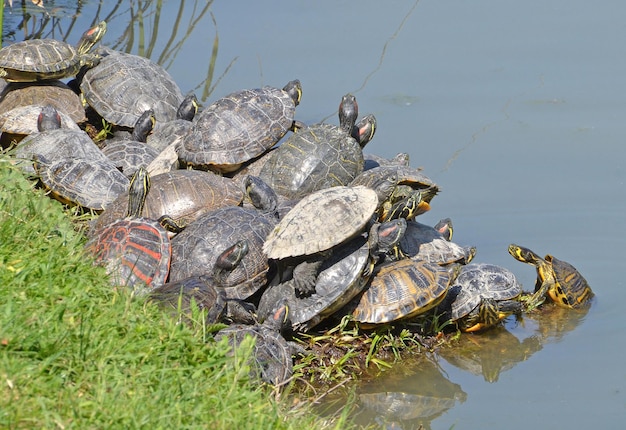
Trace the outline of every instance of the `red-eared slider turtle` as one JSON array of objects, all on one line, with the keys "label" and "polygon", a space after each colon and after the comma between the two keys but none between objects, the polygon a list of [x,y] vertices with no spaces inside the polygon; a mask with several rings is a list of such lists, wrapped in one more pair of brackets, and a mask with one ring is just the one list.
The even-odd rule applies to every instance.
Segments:
[{"label": "red-eared slider turtle", "polygon": [[114,285],[123,285],[131,287],[139,294],[143,294],[152,289],[165,283],[169,272],[171,257],[171,243],[167,232],[157,221],[141,217],[144,201],[150,185],[149,177],[146,170],[141,167],[133,177],[130,184],[127,217],[116,221],[97,231],[93,238],[87,242],[86,249],[96,258],[96,262],[105,265]]},{"label": "red-eared slider turtle", "polygon": [[368,325],[386,323],[402,319],[407,319],[423,313],[437,306],[443,299],[458,273],[458,265],[446,267],[422,261],[416,261],[409,259],[405,259],[394,262],[385,263],[378,266],[363,293],[347,306],[355,321]]},{"label": "red-eared slider turtle", "polygon": [[52,39],[36,39],[19,42],[5,47],[0,50],[0,77],[8,81],[23,82],[65,78],[77,74],[81,67],[94,61],[94,56],[89,54],[92,47],[102,38],[106,31],[106,23],[103,21],[89,29],[83,34],[75,48],[64,42]]},{"label": "red-eared slider turtle", "polygon": [[60,115],[52,105],[45,105],[41,111],[38,120],[38,126],[39,132],[33,133],[21,140],[15,150],[15,159],[23,162],[20,166],[28,173],[34,174],[33,161],[36,157],[43,157],[49,162],[74,158],[81,158],[89,160],[107,159],[87,133],[81,130],[72,130],[65,128],[61,128],[61,122]]},{"label": "red-eared slider turtle", "polygon": [[72,89],[62,82],[58,80],[45,80],[47,81],[28,83],[9,83],[0,94],[0,112],[6,112],[18,107],[32,105],[44,105],[49,104],[55,107],[59,111],[66,113],[74,122],[79,123],[86,121],[85,110],[79,97]]},{"label": "red-eared slider turtle", "polygon": [[363,187],[339,186],[320,190],[308,195],[298,202],[280,221],[267,237],[263,249],[267,256],[272,259],[283,259],[289,257],[305,256],[327,250],[362,233],[370,220],[378,204],[377,195],[373,190]]},{"label": "red-eared slider turtle", "polygon": [[483,263],[472,263],[462,267],[442,306],[449,313],[451,320],[456,322],[461,330],[467,332],[474,332],[495,326],[509,315],[521,313],[522,307],[519,297],[522,293],[522,287],[512,272],[507,269],[493,264]]},{"label": "red-eared slider turtle", "polygon": [[[173,282],[191,276],[204,274],[213,267],[217,258],[223,251],[234,243],[244,240],[248,243],[248,253],[237,266],[232,270],[221,284],[228,298],[247,299],[266,284],[269,262],[261,248],[266,238],[276,222],[265,212],[274,210],[276,202],[268,202],[268,207],[254,208],[245,208],[238,206],[229,206],[210,211],[189,224],[172,239],[173,256],[170,277]],[[264,192],[253,187],[247,188],[246,193]],[[253,199],[253,201],[265,202],[265,199]]]},{"label": "red-eared slider turtle", "polygon": [[398,247],[402,257],[407,257],[416,260],[423,260],[433,263],[443,265],[455,263],[467,264],[472,260],[476,252],[476,248],[467,246],[464,247],[450,241],[439,231],[433,227],[414,221],[407,221],[407,230]]},{"label": "red-eared slider turtle", "polygon": [[[166,215],[175,223],[180,226],[188,225],[203,215],[213,210],[228,206],[237,206],[243,201],[243,191],[231,180],[213,173],[196,170],[177,170],[150,177],[151,187],[146,197],[142,216],[153,219],[158,219]],[[95,230],[125,216],[128,205],[128,194],[121,194],[96,220],[93,226]]]},{"label": "red-eared slider turtle", "polygon": [[[3,135],[3,140],[5,140],[5,135],[11,135],[17,142],[25,136],[39,131],[38,126],[38,120],[41,113],[45,106],[37,104],[17,107],[7,112],[0,114],[0,130]],[[57,112],[61,118],[61,128],[65,128],[78,131],[82,129],[64,112]]]},{"label": "red-eared slider turtle", "polygon": [[149,293],[148,299],[158,303],[171,311],[184,320],[190,322],[193,318],[193,302],[199,311],[205,311],[205,324],[214,324],[218,322],[233,322],[251,324],[255,323],[251,311],[250,306],[240,301],[227,299],[223,290],[220,286],[226,277],[227,273],[233,270],[247,253],[247,245],[246,241],[240,241],[225,250],[217,259],[213,269],[209,274],[189,277],[175,282],[169,282],[157,287]]},{"label": "red-eared slider turtle", "polygon": [[191,130],[183,139],[178,147],[177,152],[182,163],[200,168],[215,170],[221,172],[231,172],[236,170],[244,163],[266,152],[280,140],[289,130],[293,129],[295,109],[300,102],[302,91],[300,81],[294,80],[281,89],[266,86],[260,89],[243,90],[235,92],[218,100],[195,116]]},{"label": "red-eared slider turtle", "polygon": [[129,180],[107,160],[99,159],[94,160],[79,158],[72,158],[49,161],[43,156],[35,155],[35,170],[41,181],[50,191],[53,196],[64,203],[81,206],[85,208],[96,210],[103,210],[121,194],[128,192]]},{"label": "red-eared slider turtle", "polygon": [[568,308],[577,308],[586,304],[593,296],[593,292],[585,279],[573,265],[558,259],[549,254],[542,258],[537,254],[529,249],[512,243],[507,250],[517,260],[535,266],[538,274],[534,293],[526,302],[527,309],[532,309],[543,303],[547,294],[557,305]]},{"label": "red-eared slider turtle", "polygon": [[320,264],[319,275],[317,268],[311,276],[315,292],[307,297],[296,296],[297,284],[302,281],[297,278],[297,270],[295,270],[293,279],[271,287],[264,293],[259,304],[258,313],[262,318],[278,299],[287,297],[290,309],[289,320],[295,330],[308,331],[325,319],[331,316],[362,291],[373,272],[373,268],[379,259],[378,254],[385,254],[398,243],[406,228],[406,223],[403,218],[380,224],[376,223],[370,229],[367,235],[363,234],[334,248],[331,256]]},{"label": "red-eared slider turtle", "polygon": [[103,154],[127,177],[132,177],[139,167],[146,167],[160,154],[157,150],[147,145],[146,142],[147,137],[153,128],[156,121],[153,110],[149,109],[140,116],[133,129],[130,139],[117,139],[107,142],[102,149]]},{"label": "red-eared slider turtle", "polygon": [[[407,216],[411,218],[430,210],[430,200],[438,193],[439,187],[418,169],[401,164],[394,164],[382,165],[363,171],[351,182],[351,186],[366,186],[376,191],[379,199],[379,220],[383,221],[398,216]],[[411,208],[406,203],[406,199],[412,199],[414,203],[413,208],[406,214],[395,213],[395,208],[401,207],[405,209]]]},{"label": "red-eared slider turtle", "polygon": [[[290,199],[299,199],[315,191],[336,186],[347,186],[363,169],[364,162],[361,144],[367,144],[367,137],[359,142],[351,136],[358,113],[356,98],[349,94],[343,97],[339,109],[340,126],[325,124],[315,124],[300,129],[284,141],[281,146],[271,153],[259,175],[266,182],[280,195]],[[370,132],[369,139],[374,134]]]},{"label": "red-eared slider turtle", "polygon": [[253,378],[258,379],[275,386],[280,386],[289,381],[293,374],[293,368],[292,347],[281,334],[287,323],[288,306],[285,299],[277,304],[270,316],[261,324],[250,325],[234,324],[219,331],[214,339],[219,342],[223,339],[227,339],[232,348],[236,349],[246,337],[253,337],[255,341],[252,360],[250,364],[252,369],[250,373]]},{"label": "red-eared slider turtle", "polygon": [[123,127],[133,127],[141,115],[147,110],[153,109],[157,122],[166,122],[176,118],[176,113],[184,97],[177,84],[165,69],[146,58],[101,47],[96,52],[101,58],[98,65],[86,71],[79,86],[88,104],[101,116],[108,122]]}]

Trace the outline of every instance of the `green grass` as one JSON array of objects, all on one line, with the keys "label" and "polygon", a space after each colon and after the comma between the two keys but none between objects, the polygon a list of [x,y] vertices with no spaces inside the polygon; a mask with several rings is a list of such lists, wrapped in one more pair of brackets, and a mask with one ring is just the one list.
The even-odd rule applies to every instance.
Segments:
[{"label": "green grass", "polygon": [[111,428],[188,429],[192,428],[241,429],[342,428],[347,425],[344,419],[323,422],[302,408],[294,412],[268,388],[248,379],[246,360],[252,345],[238,350],[239,357],[228,357],[225,343],[216,344],[201,326],[195,328],[176,323],[157,308],[133,297],[124,290],[118,291],[109,286],[102,268],[93,266],[83,252],[85,238],[75,231],[70,215],[61,205],[43,195],[10,164],[6,156],[0,156],[0,428]]}]

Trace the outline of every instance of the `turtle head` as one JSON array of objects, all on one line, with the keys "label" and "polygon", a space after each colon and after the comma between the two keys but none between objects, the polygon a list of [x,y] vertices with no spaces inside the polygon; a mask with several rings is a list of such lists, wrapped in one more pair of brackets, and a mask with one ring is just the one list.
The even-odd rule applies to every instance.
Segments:
[{"label": "turtle head", "polygon": [[267,183],[257,176],[249,175],[244,179],[245,194],[253,205],[256,208],[263,212],[277,216],[278,198],[274,190]]},{"label": "turtle head", "polygon": [[76,47],[77,52],[81,55],[88,53],[93,47],[96,43],[100,41],[106,32],[107,28],[107,25],[105,21],[101,21],[100,23],[84,32]]},{"label": "turtle head", "polygon": [[544,259],[542,258],[528,248],[524,247],[514,244],[510,244],[508,248],[508,252],[518,261],[527,263],[535,265]]},{"label": "turtle head", "polygon": [[61,117],[56,108],[50,104],[46,104],[42,109],[39,115],[38,114],[37,125],[38,131],[42,132],[44,131],[57,129],[61,128]]},{"label": "turtle head", "polygon": [[348,134],[352,136],[353,129],[355,125],[358,114],[358,105],[355,96],[351,94],[347,94],[343,96],[339,106],[339,112],[338,110],[339,118],[340,128]]},{"label": "turtle head", "polygon": [[181,103],[178,108],[176,114],[176,119],[182,119],[188,121],[192,121],[196,114],[199,108],[198,101],[196,95],[192,93],[186,96]]},{"label": "turtle head", "polygon": [[127,217],[140,217],[142,213],[144,205],[150,186],[150,177],[146,168],[142,166],[134,173],[130,181],[128,197],[128,206]]},{"label": "turtle head", "polygon": [[377,128],[377,124],[376,117],[372,114],[368,114],[357,123],[353,128],[352,132],[352,136],[359,144],[362,148],[373,139],[375,133]]},{"label": "turtle head", "polygon": [[296,106],[298,106],[301,100],[302,94],[302,87],[300,81],[296,79],[291,81],[287,83],[283,89],[291,98]]},{"label": "turtle head", "polygon": [[132,134],[131,139],[140,142],[146,142],[147,136],[151,133],[154,128],[156,124],[156,119],[155,114],[153,109],[148,109],[142,113],[135,123]]}]

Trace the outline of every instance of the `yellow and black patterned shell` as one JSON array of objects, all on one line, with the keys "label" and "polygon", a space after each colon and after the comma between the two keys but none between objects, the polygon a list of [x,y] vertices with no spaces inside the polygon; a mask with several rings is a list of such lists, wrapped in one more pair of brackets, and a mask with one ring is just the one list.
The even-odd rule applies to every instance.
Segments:
[{"label": "yellow and black patterned shell", "polygon": [[356,305],[352,311],[352,315],[356,321],[368,324],[379,324],[412,317],[425,312],[435,307],[442,301],[455,277],[455,270],[423,261],[414,261],[410,259],[405,259],[384,264],[379,267],[374,274],[369,285],[364,292],[357,300]]}]

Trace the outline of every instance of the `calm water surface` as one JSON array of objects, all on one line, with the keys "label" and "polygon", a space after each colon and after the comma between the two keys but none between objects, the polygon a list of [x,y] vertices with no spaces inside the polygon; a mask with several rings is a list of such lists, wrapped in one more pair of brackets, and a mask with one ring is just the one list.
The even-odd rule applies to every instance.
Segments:
[{"label": "calm water surface", "polygon": [[[351,91],[357,96],[362,113],[374,112],[380,125],[377,134],[365,151],[390,157],[402,150],[444,189],[421,221],[433,224],[442,217],[453,218],[457,243],[478,247],[476,260],[508,266],[529,290],[534,285],[535,269],[513,260],[505,250],[512,241],[529,247],[541,254],[550,253],[575,265],[585,275],[597,296],[589,312],[547,311],[484,335],[463,337],[461,353],[442,351],[425,360],[416,358],[382,375],[375,383],[360,387],[362,407],[356,420],[401,428],[466,429],[487,428],[615,428],[626,421],[625,328],[624,250],[626,246],[626,138],[626,43],[626,2],[616,1],[547,0],[542,2],[488,1],[343,1],[215,2],[200,16],[206,2],[185,2],[177,33],[172,30],[182,2],[164,1],[156,39],[151,43],[156,11],[150,6],[142,18],[146,35],[142,46],[137,24],[132,42],[128,40],[129,3],[136,9],[137,2],[127,2],[113,13],[104,44],[147,53],[155,60],[174,45],[176,57],[164,55],[163,62],[184,91],[202,91],[217,34],[219,44],[208,102],[237,89],[266,85],[280,86],[294,78],[301,79],[305,92],[296,116],[304,122],[336,121],[336,108],[342,95]],[[116,2],[85,1],[68,40],[77,40],[83,28],[109,15]],[[72,11],[60,8],[55,37],[72,22]],[[5,16],[5,27],[14,27],[23,17],[18,9]],[[196,25],[185,34],[195,16]]]}]

